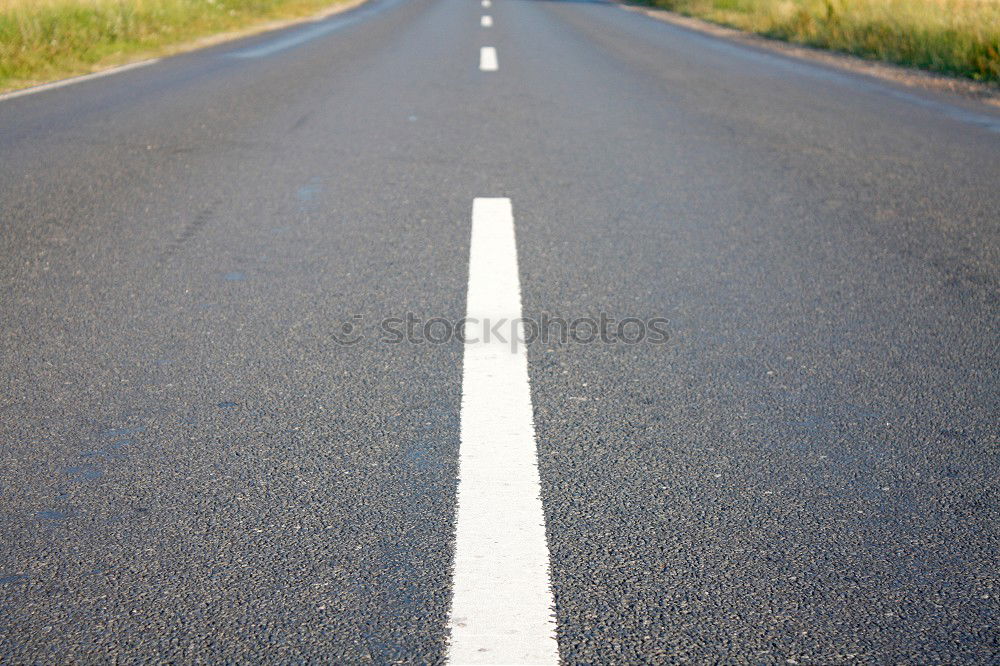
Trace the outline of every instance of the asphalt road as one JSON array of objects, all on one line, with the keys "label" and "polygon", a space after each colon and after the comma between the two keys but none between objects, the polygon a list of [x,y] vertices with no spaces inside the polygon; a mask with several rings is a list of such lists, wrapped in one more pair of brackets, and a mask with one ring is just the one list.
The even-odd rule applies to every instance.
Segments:
[{"label": "asphalt road", "polygon": [[[997,663],[1000,658],[998,299],[1000,280],[1000,112],[957,99],[920,93],[697,34],[605,3],[497,0],[375,0],[352,12],[0,104],[0,662],[439,662],[447,660],[463,417],[463,344],[389,343],[379,329],[385,317],[461,320],[470,288],[470,228],[474,198],[508,198],[513,208],[522,316],[665,318],[667,343],[536,340],[526,350],[540,487],[559,656],[565,663]],[[506,405],[481,379],[480,409]],[[480,71],[481,47],[495,47],[498,71]]]}]

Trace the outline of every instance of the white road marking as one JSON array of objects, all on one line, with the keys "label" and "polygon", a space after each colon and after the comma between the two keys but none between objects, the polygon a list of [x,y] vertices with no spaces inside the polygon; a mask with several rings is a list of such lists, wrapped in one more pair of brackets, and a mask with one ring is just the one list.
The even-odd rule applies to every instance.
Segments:
[{"label": "white road marking", "polygon": [[485,28],[492,27],[493,23],[492,17],[488,15],[483,15],[481,18],[481,26]]},{"label": "white road marking", "polygon": [[239,58],[256,58],[265,57],[306,43],[367,19],[384,10],[399,4],[400,0],[384,0],[378,3],[367,3],[363,0],[353,0],[338,7],[331,8],[331,13],[324,12],[314,21],[286,31],[281,30],[276,33],[277,38],[258,45],[226,54],[230,57]]},{"label": "white road marking", "polygon": [[342,17],[330,20],[325,19],[319,23],[314,23],[285,36],[275,39],[260,46],[245,49],[228,54],[232,58],[262,58],[295,47],[353,24],[365,19],[370,12],[357,11]]},{"label": "white road marking", "polygon": [[39,85],[24,89],[12,91],[4,94],[0,94],[0,101],[11,99],[70,85],[81,82],[107,76],[150,65],[159,61],[158,57],[117,67],[93,73]]},{"label": "white road marking", "polygon": [[491,6],[491,0],[482,0],[481,6],[484,8],[490,8]]},{"label": "white road marking", "polygon": [[480,71],[498,71],[498,63],[496,49],[493,47],[482,47],[480,57]]},{"label": "white road marking", "polygon": [[[545,533],[525,345],[470,334],[464,347],[460,442],[460,471],[456,525],[456,542],[449,661],[454,664],[559,664],[549,576],[549,556]],[[467,317],[494,323],[505,317],[510,322],[521,317],[521,308],[514,224],[509,198],[475,198],[473,206],[467,306]]]}]

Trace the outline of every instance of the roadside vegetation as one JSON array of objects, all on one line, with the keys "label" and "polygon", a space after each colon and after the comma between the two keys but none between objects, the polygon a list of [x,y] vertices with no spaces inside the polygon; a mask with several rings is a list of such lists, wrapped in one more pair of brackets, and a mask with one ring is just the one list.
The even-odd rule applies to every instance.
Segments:
[{"label": "roadside vegetation", "polygon": [[983,81],[1000,82],[1000,0],[647,0],[654,6],[770,37],[797,43]]},{"label": "roadside vegetation", "polygon": [[205,36],[250,28],[257,24],[274,20],[303,17],[337,4],[339,0],[0,0],[0,90],[22,87],[62,77],[85,73],[145,56],[158,55]]}]

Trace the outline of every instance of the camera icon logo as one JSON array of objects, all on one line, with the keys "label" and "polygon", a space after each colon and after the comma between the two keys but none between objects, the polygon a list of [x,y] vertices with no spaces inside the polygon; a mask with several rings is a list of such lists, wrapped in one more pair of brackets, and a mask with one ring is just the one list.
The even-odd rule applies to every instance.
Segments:
[{"label": "camera icon logo", "polygon": [[363,338],[362,331],[363,316],[359,314],[355,314],[350,319],[346,320],[336,327],[332,334],[336,343],[342,346],[351,346],[359,342]]}]

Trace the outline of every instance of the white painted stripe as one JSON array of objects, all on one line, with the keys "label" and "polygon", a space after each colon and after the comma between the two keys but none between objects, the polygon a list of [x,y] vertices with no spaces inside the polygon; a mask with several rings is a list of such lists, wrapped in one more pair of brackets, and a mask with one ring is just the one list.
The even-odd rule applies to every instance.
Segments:
[{"label": "white painted stripe", "polygon": [[227,55],[236,58],[262,58],[295,47],[353,24],[367,18],[367,13],[363,11],[356,11],[339,18],[330,20],[326,19],[320,23],[314,23],[291,34],[275,39],[260,46],[234,52]]},{"label": "white painted stripe", "polygon": [[482,0],[481,6],[484,8],[490,8],[491,6],[491,0]]},{"label": "white painted stripe", "polygon": [[493,21],[492,17],[488,15],[481,16],[481,26],[487,28],[493,26]]},{"label": "white painted stripe", "polygon": [[0,95],[0,101],[11,99],[62,87],[85,81],[107,76],[150,65],[159,61],[158,57],[124,65],[89,74],[56,81],[6,93]]},{"label": "white painted stripe", "polygon": [[[449,661],[453,664],[558,664],[558,656],[545,529],[525,346],[470,333],[464,348],[460,441],[460,475],[457,506],[455,559]],[[520,291],[511,201],[506,198],[475,198],[473,205],[467,310],[468,317],[495,324],[501,317],[511,321],[521,317]]]},{"label": "white painted stripe", "polygon": [[480,71],[498,71],[498,63],[496,49],[493,47],[482,47],[480,57]]}]

